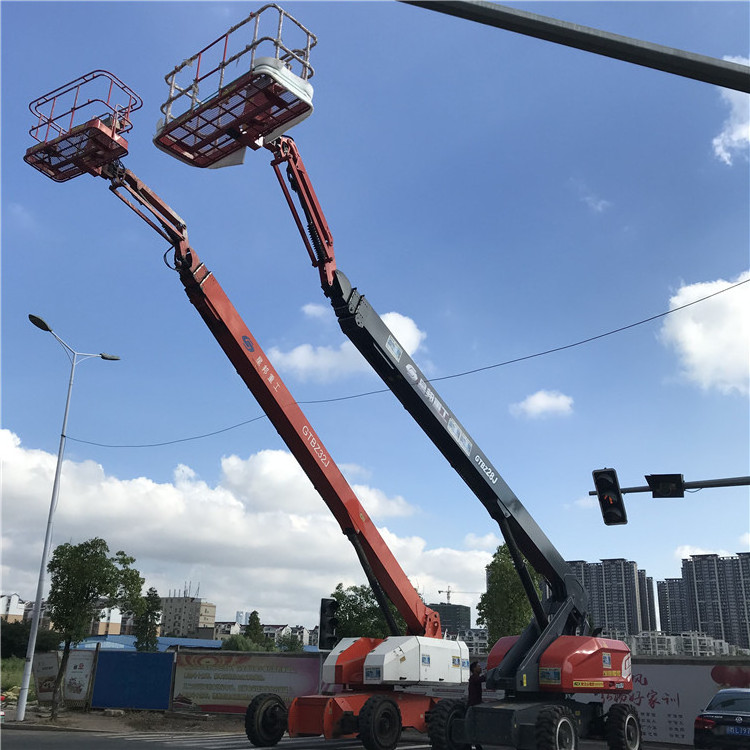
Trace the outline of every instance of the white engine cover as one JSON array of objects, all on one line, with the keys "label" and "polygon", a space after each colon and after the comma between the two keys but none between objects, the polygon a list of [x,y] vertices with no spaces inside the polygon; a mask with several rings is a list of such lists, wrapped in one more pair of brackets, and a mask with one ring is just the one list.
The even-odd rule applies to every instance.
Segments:
[{"label": "white engine cover", "polygon": [[353,637],[348,637],[340,640],[326,658],[323,665],[321,676],[322,682],[330,685],[335,684],[335,670],[338,658],[340,654],[355,643],[361,639]]},{"label": "white engine cover", "polygon": [[367,655],[364,665],[364,684],[380,684],[406,685],[415,684],[459,684],[468,682],[469,672],[469,654],[467,645],[461,641],[447,640],[418,636],[391,636]]}]

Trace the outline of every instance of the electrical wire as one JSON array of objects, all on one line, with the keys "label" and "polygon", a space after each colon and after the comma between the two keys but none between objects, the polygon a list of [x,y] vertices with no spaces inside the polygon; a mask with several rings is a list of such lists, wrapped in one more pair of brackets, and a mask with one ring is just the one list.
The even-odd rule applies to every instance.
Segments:
[{"label": "electrical wire", "polygon": [[[615,329],[568,344],[493,364],[431,379],[434,382],[458,378],[544,356],[584,345],[651,322],[705,301],[750,282],[750,278],[726,287],[706,296],[672,309]],[[69,437],[67,439],[75,442],[107,448],[136,448],[159,447],[206,438],[232,430],[268,417],[265,414],[228,427],[200,435],[156,443],[128,445],[106,444]],[[345,396],[316,400],[298,401],[298,405],[307,405],[337,402],[370,396],[382,393],[387,393],[390,389],[380,389]]]}]

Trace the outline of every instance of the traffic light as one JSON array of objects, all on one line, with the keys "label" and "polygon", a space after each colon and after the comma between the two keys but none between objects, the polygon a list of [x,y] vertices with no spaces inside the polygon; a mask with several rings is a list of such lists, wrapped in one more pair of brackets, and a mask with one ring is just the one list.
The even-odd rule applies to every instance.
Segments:
[{"label": "traffic light", "polygon": [[618,525],[627,523],[627,514],[616,471],[606,468],[601,470],[594,470],[592,474],[603,518],[605,525]]},{"label": "traffic light", "polygon": [[336,599],[330,598],[321,598],[319,630],[318,639],[318,646],[320,650],[332,650],[338,639],[336,634],[336,630],[338,623],[336,613],[339,607],[339,603]]}]

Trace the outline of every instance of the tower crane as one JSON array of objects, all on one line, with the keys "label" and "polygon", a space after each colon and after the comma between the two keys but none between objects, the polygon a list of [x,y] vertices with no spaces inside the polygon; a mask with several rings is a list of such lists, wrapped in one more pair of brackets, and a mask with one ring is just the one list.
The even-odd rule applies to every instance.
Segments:
[{"label": "tower crane", "polygon": [[446,593],[447,604],[451,604],[450,598],[453,593],[466,594],[470,594],[474,595],[483,593],[482,592],[468,591],[457,591],[452,589],[449,584],[448,589],[442,590],[438,590],[438,594]]}]

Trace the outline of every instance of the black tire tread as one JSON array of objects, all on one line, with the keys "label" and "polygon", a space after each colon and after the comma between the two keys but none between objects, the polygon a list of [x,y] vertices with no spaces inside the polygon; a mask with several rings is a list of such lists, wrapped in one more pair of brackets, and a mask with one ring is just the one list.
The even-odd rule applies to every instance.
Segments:
[{"label": "black tire tread", "polygon": [[426,717],[428,736],[432,750],[471,750],[471,745],[465,744],[456,744],[451,738],[451,725],[454,719],[464,717],[466,710],[466,705],[463,701],[447,699],[442,699],[427,713]]},{"label": "black tire tread", "polygon": [[[359,713],[358,719],[359,727],[359,738],[366,750],[394,750],[401,736],[401,713],[395,701],[384,695],[372,695],[365,703]],[[392,710],[394,717],[398,724],[398,730],[395,734],[395,739],[383,738],[378,735],[379,715],[382,710]]]},{"label": "black tire tread", "polygon": [[[247,737],[255,747],[264,747],[276,745],[282,737],[287,727],[285,702],[277,695],[272,693],[260,693],[252,699],[246,711],[245,718],[245,728]],[[283,707],[283,719],[271,728],[264,726],[264,714],[275,706]]]},{"label": "black tire tread", "polygon": [[[642,743],[642,732],[639,717],[634,707],[624,704],[614,704],[609,709],[605,726],[605,736],[609,750],[640,750]],[[633,720],[637,729],[637,740],[635,744],[629,741],[627,730],[629,724],[633,727]]]},{"label": "black tire tread", "polygon": [[578,750],[579,742],[577,731],[577,725],[572,712],[567,706],[561,705],[552,705],[544,707],[537,716],[535,728],[535,735],[537,750],[559,750],[557,743],[557,730],[560,722],[563,718],[567,718],[571,723],[573,728],[575,741],[573,750]]}]

